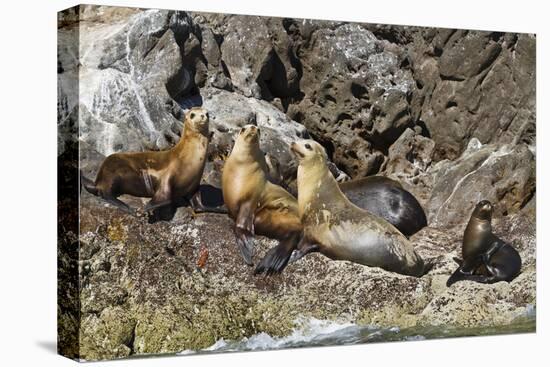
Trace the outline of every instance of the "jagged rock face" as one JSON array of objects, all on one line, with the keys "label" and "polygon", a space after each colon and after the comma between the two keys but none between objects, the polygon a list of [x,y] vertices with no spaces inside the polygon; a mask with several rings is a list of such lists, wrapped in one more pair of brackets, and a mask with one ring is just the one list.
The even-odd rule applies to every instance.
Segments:
[{"label": "jagged rock face", "polygon": [[[439,170],[431,168],[439,161],[449,158],[451,167],[473,137],[483,144],[522,144],[534,149],[534,80],[535,40],[533,36],[471,31],[438,30],[423,28],[367,25],[334,22],[161,11],[102,10],[106,21],[102,22],[96,7],[84,7],[80,33],[80,50],[60,50],[59,70],[73,70],[80,61],[80,139],[84,144],[84,156],[98,159],[114,152],[168,149],[179,140],[185,108],[202,104],[211,111],[213,135],[204,180],[218,186],[224,159],[230,152],[236,130],[248,122],[262,127],[262,148],[278,168],[281,182],[292,190],[295,185],[296,164],[288,150],[288,144],[294,139],[311,136],[322,143],[336,166],[353,178],[377,173],[397,178],[430,209],[444,203],[448,194],[434,176]],[[478,181],[475,188],[479,194],[452,195],[460,200],[481,196],[501,201],[501,213],[517,211],[534,192],[533,178],[518,181],[500,180],[503,186],[495,190],[490,182]],[[61,119],[75,120],[73,93],[66,91],[71,73],[61,72],[59,86]],[[434,225],[451,225],[454,219],[468,216],[470,206],[458,205],[446,215],[434,215]],[[526,148],[510,149],[512,160],[524,163]],[[82,163],[92,175],[99,161]],[[62,127],[69,132],[74,124],[66,123]]]},{"label": "jagged rock face", "polygon": [[469,219],[474,206],[481,200],[488,200],[495,204],[496,216],[506,215],[510,212],[516,212],[525,205],[532,196],[535,188],[535,165],[532,152],[524,145],[513,145],[507,144],[499,146],[495,144],[482,146],[477,139],[473,139],[465,152],[456,161],[442,161],[432,167],[432,173],[434,177],[434,187],[427,207],[429,224],[433,226],[449,226],[466,223]]},{"label": "jagged rock face", "polygon": [[[347,320],[360,325],[374,324],[379,326],[404,328],[416,325],[458,325],[477,328],[492,325],[505,325],[529,311],[535,302],[535,259],[534,208],[526,207],[520,212],[495,221],[494,232],[516,247],[523,258],[523,272],[514,282],[485,285],[472,282],[459,282],[447,289],[445,282],[456,266],[452,258],[460,254],[462,226],[449,229],[425,228],[411,238],[419,254],[425,258],[438,257],[433,270],[421,278],[409,277],[344,261],[333,261],[319,254],[310,255],[288,266],[284,273],[276,277],[255,277],[236,249],[230,219],[224,215],[210,213],[194,216],[189,209],[181,208],[173,221],[148,225],[145,219],[126,215],[114,208],[106,207],[102,200],[83,192],[80,231],[80,297],[82,305],[81,357],[87,360],[122,357],[150,353],[173,353],[188,349],[207,348],[220,339],[236,340],[263,332],[275,337],[291,334],[297,319],[313,317],[318,319]],[[255,241],[256,262],[277,242],[258,236]],[[208,251],[207,261],[200,270],[197,265],[202,249],[206,247]]]},{"label": "jagged rock face", "polygon": [[414,35],[414,41],[406,45],[411,56],[415,80],[418,87],[414,94],[412,107],[417,119],[424,122],[432,139],[436,142],[435,160],[446,158],[453,159],[459,156],[471,138],[475,137],[483,143],[510,143],[523,142],[534,146],[535,121],[535,36],[525,34],[507,34],[491,32],[452,30],[424,30]]},{"label": "jagged rock face", "polygon": [[414,85],[410,70],[399,68],[406,56],[404,51],[376,38],[373,34],[360,24],[342,24],[324,28],[316,23],[318,28],[311,32],[303,28],[313,25],[307,23],[299,28],[302,44],[298,54],[302,63],[303,75],[301,84],[304,95],[300,102],[289,107],[289,114],[306,126],[314,136],[324,144],[331,158],[352,177],[361,177],[378,172],[385,160],[388,148],[411,123],[408,98]]}]

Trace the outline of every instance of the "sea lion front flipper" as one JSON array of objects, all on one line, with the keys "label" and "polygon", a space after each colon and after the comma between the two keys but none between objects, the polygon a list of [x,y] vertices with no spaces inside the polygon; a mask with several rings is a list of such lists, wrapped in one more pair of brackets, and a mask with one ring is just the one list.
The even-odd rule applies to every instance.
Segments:
[{"label": "sea lion front flipper", "polygon": [[235,222],[235,226],[234,230],[238,246],[241,254],[246,264],[252,267],[253,263],[252,261],[254,240],[254,212],[251,204],[247,202],[240,206],[238,214]]},{"label": "sea lion front flipper", "polygon": [[134,215],[135,213],[134,209],[133,209],[127,204],[117,198],[111,197],[103,197],[104,200],[118,208],[122,210],[128,214]]},{"label": "sea lion front flipper", "polygon": [[491,247],[482,255],[482,259],[486,266],[487,264],[488,266],[491,257],[501,248],[503,244],[502,243],[498,241],[494,241],[491,245]]},{"label": "sea lion front flipper", "polygon": [[149,212],[147,211],[152,211],[159,208],[170,205],[173,202],[169,199],[161,201],[156,201],[153,199],[152,199],[145,205],[144,210],[144,211]]},{"label": "sea lion front flipper", "polygon": [[260,274],[265,272],[266,275],[271,275],[281,273],[288,264],[293,252],[296,248],[297,239],[293,235],[293,237],[280,241],[278,245],[269,250],[265,257],[262,259],[255,269],[254,274]]}]

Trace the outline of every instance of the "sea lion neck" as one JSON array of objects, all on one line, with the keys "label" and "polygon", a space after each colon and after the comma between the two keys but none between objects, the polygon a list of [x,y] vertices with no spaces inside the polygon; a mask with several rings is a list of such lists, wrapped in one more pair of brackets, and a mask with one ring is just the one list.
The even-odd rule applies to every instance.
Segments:
[{"label": "sea lion neck", "polygon": [[311,159],[311,160],[300,162],[298,169],[298,199],[300,215],[302,216],[311,210],[316,210],[312,203],[317,202],[321,196],[325,199],[323,202],[329,201],[333,198],[337,197],[339,192],[338,185],[336,181],[333,177],[328,168],[325,161],[321,159]]},{"label": "sea lion neck", "polygon": [[473,215],[470,219],[467,225],[464,235],[463,241],[471,241],[471,238],[480,238],[491,235],[492,231],[492,226],[490,220],[481,219]]},{"label": "sea lion neck", "polygon": [[173,154],[185,154],[186,151],[191,150],[195,150],[197,154],[204,149],[205,150],[207,149],[209,138],[209,132],[199,131],[185,125],[180,139],[178,143],[174,146],[172,150]]},{"label": "sea lion neck", "polygon": [[231,152],[231,157],[236,160],[240,162],[260,162],[264,160],[263,152],[260,149],[259,144],[255,143],[250,143],[243,141],[238,138]]}]

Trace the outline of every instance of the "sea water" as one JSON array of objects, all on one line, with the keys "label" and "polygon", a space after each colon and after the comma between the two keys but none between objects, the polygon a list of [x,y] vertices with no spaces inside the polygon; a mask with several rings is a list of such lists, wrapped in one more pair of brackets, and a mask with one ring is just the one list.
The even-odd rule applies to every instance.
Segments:
[{"label": "sea water", "polygon": [[463,327],[439,325],[435,326],[418,326],[407,328],[392,327],[384,328],[367,325],[359,325],[352,323],[313,319],[303,320],[297,320],[297,326],[289,336],[275,337],[263,332],[237,340],[228,340],[220,339],[209,347],[198,351],[185,350],[179,353],[181,355],[186,354],[239,351],[251,351],[320,346],[349,345],[376,342],[421,340],[453,337],[495,335],[504,334],[525,333],[534,332],[536,328],[535,308],[530,308],[526,314],[518,318],[508,325],[469,328]]}]

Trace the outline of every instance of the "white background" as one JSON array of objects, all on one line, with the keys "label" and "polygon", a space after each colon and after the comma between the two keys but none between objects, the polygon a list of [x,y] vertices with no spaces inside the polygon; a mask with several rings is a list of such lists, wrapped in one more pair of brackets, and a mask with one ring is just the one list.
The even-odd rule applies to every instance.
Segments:
[{"label": "white background", "polygon": [[[0,365],[76,365],[55,354],[56,326],[56,11],[78,4],[71,1],[39,1],[9,0],[3,2],[1,11],[0,92],[0,276]],[[349,364],[357,365],[456,366],[528,366],[546,364],[550,342],[548,323],[548,218],[548,166],[549,112],[549,18],[543,1],[441,1],[397,0],[357,1],[337,0],[320,4],[316,1],[280,0],[273,1],[209,0],[186,1],[168,0],[94,1],[99,4],[170,8],[174,9],[266,15],[479,29],[515,31],[537,33],[537,179],[538,183],[537,334],[381,344],[282,351],[174,357],[98,363],[93,366],[135,366],[245,366],[252,365],[281,366],[298,364],[329,366]]]}]

